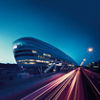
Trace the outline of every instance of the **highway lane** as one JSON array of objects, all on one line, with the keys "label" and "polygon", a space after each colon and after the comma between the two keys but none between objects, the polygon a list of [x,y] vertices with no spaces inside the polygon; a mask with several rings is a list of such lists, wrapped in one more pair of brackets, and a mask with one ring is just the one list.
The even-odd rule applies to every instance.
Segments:
[{"label": "highway lane", "polygon": [[22,100],[30,100],[34,99],[32,100],[40,99],[44,99],[44,96],[47,95],[48,95],[48,93],[52,91],[54,89],[59,85],[65,81],[67,80],[67,81],[73,76],[74,77],[76,70],[74,70],[70,72],[55,80],[44,86],[32,93],[28,95],[21,99]]},{"label": "highway lane", "polygon": [[86,89],[84,90],[87,91],[88,91],[86,95],[86,98],[89,99],[89,98],[92,99],[96,100],[100,100],[100,74],[97,74],[86,69],[82,70],[83,73],[86,81],[86,79],[88,80],[85,82],[85,86],[86,85],[90,88]]},{"label": "highway lane", "polygon": [[[100,96],[100,92],[99,92],[100,91],[100,75],[96,73],[90,71],[86,69],[83,70],[84,75],[86,76],[88,80],[91,82],[92,85],[93,85],[93,87],[95,87],[96,90]],[[95,86],[96,86],[96,87]],[[97,88],[97,89],[96,88]]]},{"label": "highway lane", "polygon": [[[98,79],[100,75],[98,75],[94,73],[83,68],[78,68],[62,76],[57,79],[54,80],[40,88],[33,92],[27,95],[20,100],[100,100],[100,84],[98,80]],[[93,79],[94,78],[98,81],[94,81]]]}]

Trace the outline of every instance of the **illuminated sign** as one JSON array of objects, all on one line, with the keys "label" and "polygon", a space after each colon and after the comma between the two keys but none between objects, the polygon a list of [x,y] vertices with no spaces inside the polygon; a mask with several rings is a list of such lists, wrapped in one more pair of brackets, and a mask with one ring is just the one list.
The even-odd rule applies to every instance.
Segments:
[{"label": "illuminated sign", "polygon": [[93,68],[99,68],[99,66],[93,66]]}]

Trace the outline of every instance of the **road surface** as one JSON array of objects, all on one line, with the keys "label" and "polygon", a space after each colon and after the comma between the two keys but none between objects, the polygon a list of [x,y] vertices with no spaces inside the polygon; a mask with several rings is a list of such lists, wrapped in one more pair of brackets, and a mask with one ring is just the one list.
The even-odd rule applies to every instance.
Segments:
[{"label": "road surface", "polygon": [[74,70],[52,81],[51,81],[47,84],[38,89],[22,98],[20,99],[23,100],[100,100],[100,75],[99,75],[88,70],[83,68],[78,68]]}]

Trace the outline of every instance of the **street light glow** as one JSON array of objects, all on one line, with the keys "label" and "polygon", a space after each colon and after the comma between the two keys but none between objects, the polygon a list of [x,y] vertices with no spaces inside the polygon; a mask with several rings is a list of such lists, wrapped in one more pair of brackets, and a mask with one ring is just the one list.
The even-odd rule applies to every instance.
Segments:
[{"label": "street light glow", "polygon": [[84,61],[86,61],[85,57],[83,60]]},{"label": "street light glow", "polygon": [[88,48],[88,51],[91,52],[93,51],[93,48]]},{"label": "street light glow", "polygon": [[80,65],[81,67],[83,65],[86,60],[85,58],[84,58]]}]

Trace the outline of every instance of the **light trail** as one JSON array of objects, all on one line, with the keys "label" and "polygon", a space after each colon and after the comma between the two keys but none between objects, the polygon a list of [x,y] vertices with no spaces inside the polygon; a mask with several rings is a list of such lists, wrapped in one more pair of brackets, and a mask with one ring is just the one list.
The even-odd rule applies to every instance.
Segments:
[{"label": "light trail", "polygon": [[70,82],[74,76],[75,75],[71,75],[71,76],[67,82],[66,80],[66,83],[58,93],[54,98],[53,100],[57,100],[66,87]]},{"label": "light trail", "polygon": [[55,80],[44,86],[32,93],[28,95],[21,99],[22,100],[31,100],[32,97],[33,99],[34,100],[35,100],[45,93],[49,91],[51,89],[52,90],[53,89],[61,83],[68,77],[74,73],[76,71],[74,70],[61,77]]},{"label": "light trail", "polygon": [[74,88],[78,74],[77,75],[78,72],[78,70],[75,76],[69,89],[68,92],[67,100],[70,100],[72,92]]},{"label": "light trail", "polygon": [[[100,100],[98,99],[99,97],[95,97],[96,96],[95,93],[99,95],[100,96],[100,92],[99,91],[96,87],[94,83],[92,81],[90,77],[92,76],[90,75],[94,76],[94,74],[90,71],[86,70],[83,68],[78,68],[66,74],[55,80],[53,80],[53,81],[38,89],[32,93],[31,93],[20,100],[87,100],[87,97],[90,100],[91,100],[91,98],[94,97],[93,98],[97,98],[97,100]],[[89,94],[88,91],[87,86],[88,84],[89,91],[91,94],[92,95],[92,94],[94,95],[91,97],[91,96],[87,95]],[[86,82],[86,83],[84,82],[85,80]]]},{"label": "light trail", "polygon": [[[60,86],[56,89],[52,92],[54,93],[52,93],[44,100],[52,100],[53,98],[57,93],[58,92],[59,92],[61,88],[62,90],[62,88],[66,83],[69,79],[68,77],[61,85],[60,83]],[[69,77],[71,77],[70,75]]]}]

